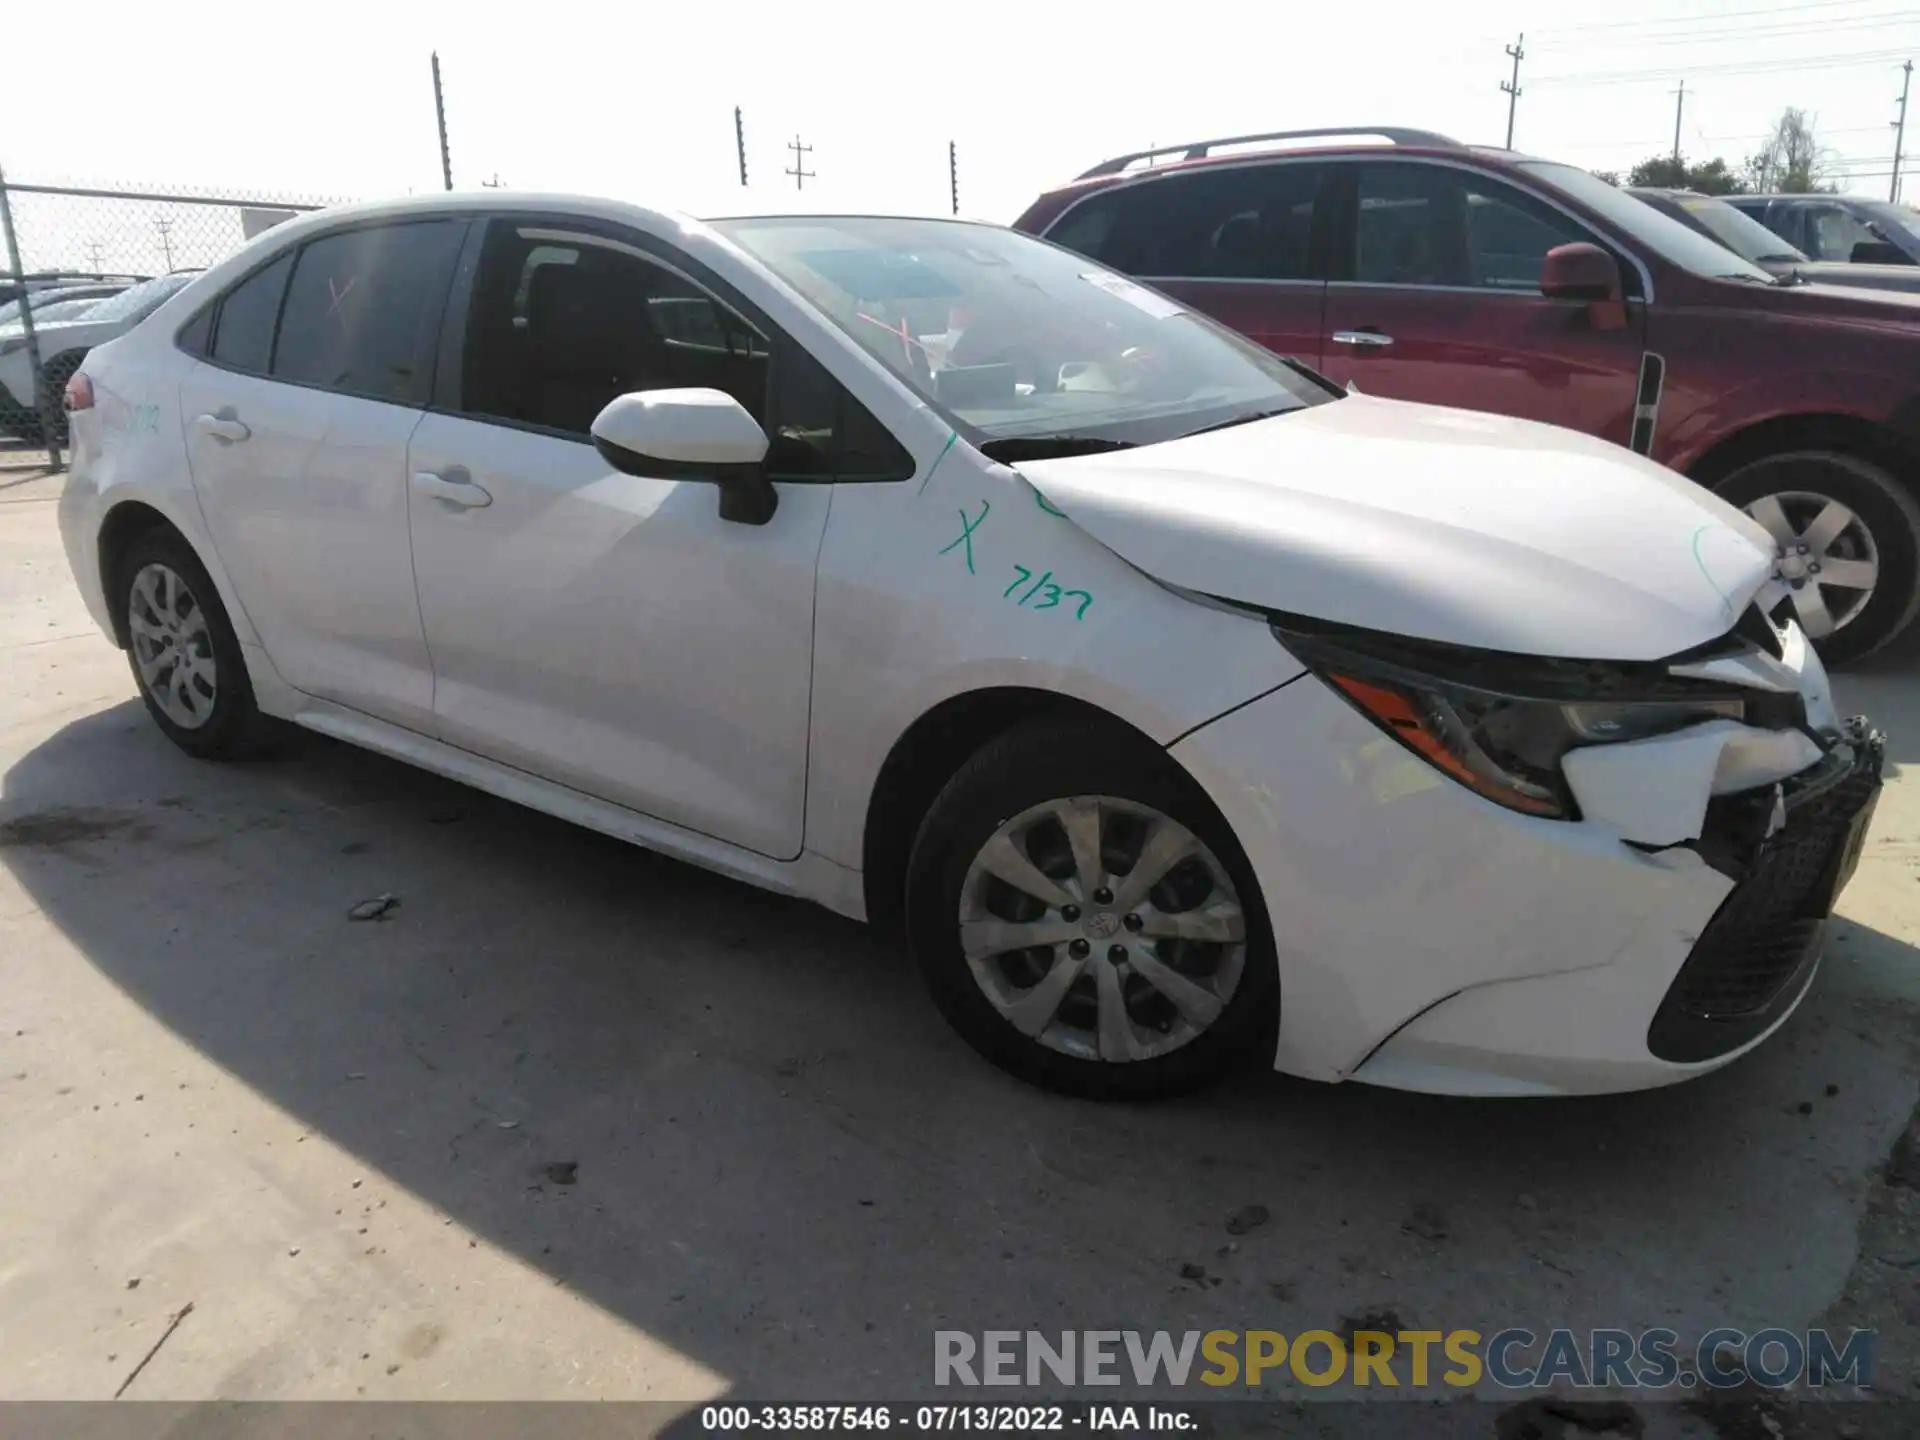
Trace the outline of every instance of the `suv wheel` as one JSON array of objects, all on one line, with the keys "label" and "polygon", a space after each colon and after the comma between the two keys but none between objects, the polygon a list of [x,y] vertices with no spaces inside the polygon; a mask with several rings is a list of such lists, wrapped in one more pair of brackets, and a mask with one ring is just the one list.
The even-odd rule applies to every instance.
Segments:
[{"label": "suv wheel", "polygon": [[1920,610],[1920,504],[1881,467],[1848,454],[1807,451],[1767,457],[1738,469],[1713,488],[1721,497],[1745,510],[1769,532],[1776,544],[1775,576],[1787,586],[1797,620],[1830,665],[1861,658],[1898,636]]},{"label": "suv wheel", "polygon": [[184,751],[199,758],[228,759],[255,753],[264,737],[265,724],[256,707],[240,646],[211,579],[183,538],[164,529],[139,538],[116,567],[120,580],[116,602],[126,623],[129,660],[142,699],[159,728]]},{"label": "suv wheel", "polygon": [[1257,890],[1227,826],[1190,780],[1155,747],[1097,724],[1049,721],[1021,726],[989,743],[947,784],[923,824],[909,863],[907,917],[911,945],[939,1009],[974,1049],[1024,1080],[1067,1093],[1103,1098],[1156,1099],[1210,1082],[1272,1041],[1277,1007],[1276,968]]}]

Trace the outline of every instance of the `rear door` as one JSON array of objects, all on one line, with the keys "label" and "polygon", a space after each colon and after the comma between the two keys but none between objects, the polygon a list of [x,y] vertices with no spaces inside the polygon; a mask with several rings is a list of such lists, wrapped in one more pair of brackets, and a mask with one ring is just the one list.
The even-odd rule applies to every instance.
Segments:
[{"label": "rear door", "polygon": [[1151,174],[1093,194],[1061,214],[1045,237],[1175,296],[1275,352],[1317,365],[1321,356],[1324,233],[1319,198],[1327,167],[1309,161],[1265,161],[1184,169],[1158,176]]},{"label": "rear door", "polygon": [[416,729],[432,725],[432,679],[414,586],[408,531],[407,443],[426,405],[445,298],[467,224],[459,218],[361,226],[324,235],[275,258],[230,289],[218,303],[205,356],[182,383],[180,401],[194,479],[217,552],[275,669],[302,692]]},{"label": "rear door", "polygon": [[[1466,408],[1554,423],[1627,445],[1630,439],[1645,320],[1644,305],[1628,305],[1625,329],[1596,329],[1584,303],[1545,299],[1537,287],[1547,251],[1563,243],[1604,241],[1546,201],[1502,180],[1463,166],[1405,159],[1343,161],[1334,193],[1339,216],[1327,301],[1322,371],[1369,394]],[[1639,288],[1636,270],[1622,266],[1631,296]]]}]

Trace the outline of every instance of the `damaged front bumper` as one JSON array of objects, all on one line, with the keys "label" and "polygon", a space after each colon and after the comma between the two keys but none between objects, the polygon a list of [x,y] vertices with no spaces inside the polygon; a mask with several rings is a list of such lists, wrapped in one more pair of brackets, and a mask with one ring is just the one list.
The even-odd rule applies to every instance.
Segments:
[{"label": "damaged front bumper", "polygon": [[1882,785],[1884,737],[1858,717],[1816,766],[1775,785],[1712,799],[1695,849],[1711,867],[1735,881],[1675,978],[1648,1030],[1648,1051],[1662,1060],[1685,1064],[1723,1057],[1757,1038],[1793,1008],[1817,968],[1825,919],[1857,866]]},{"label": "damaged front bumper", "polygon": [[1791,632],[1777,655],[1723,677],[1752,695],[1746,722],[1713,719],[1675,733],[1591,748],[1569,770],[1578,818],[1534,818],[1487,802],[1388,735],[1316,677],[1304,679],[1187,736],[1173,750],[1232,822],[1260,881],[1280,963],[1281,1012],[1276,1067],[1292,1073],[1442,1093],[1500,1095],[1601,1093],[1669,1084],[1718,1067],[1764,1039],[1795,1008],[1816,969],[1823,921],[1856,864],[1880,784],[1883,743],[1865,722],[1838,722],[1817,657]]}]

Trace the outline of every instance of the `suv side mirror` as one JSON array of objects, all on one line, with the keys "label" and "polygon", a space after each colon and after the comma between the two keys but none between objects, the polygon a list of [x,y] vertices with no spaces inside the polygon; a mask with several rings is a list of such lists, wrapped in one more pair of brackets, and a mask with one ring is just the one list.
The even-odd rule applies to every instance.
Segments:
[{"label": "suv side mirror", "polygon": [[1554,247],[1545,254],[1540,282],[1541,293],[1548,299],[1586,302],[1590,321],[1596,329],[1621,329],[1626,325],[1622,280],[1618,262],[1605,251],[1591,243],[1577,242]]},{"label": "suv side mirror", "polygon": [[648,478],[705,481],[720,486],[720,516],[728,521],[764,526],[777,509],[778,497],[763,467],[769,441],[763,429],[734,397],[710,387],[629,392],[608,403],[590,425],[595,447],[610,466],[625,473]]}]

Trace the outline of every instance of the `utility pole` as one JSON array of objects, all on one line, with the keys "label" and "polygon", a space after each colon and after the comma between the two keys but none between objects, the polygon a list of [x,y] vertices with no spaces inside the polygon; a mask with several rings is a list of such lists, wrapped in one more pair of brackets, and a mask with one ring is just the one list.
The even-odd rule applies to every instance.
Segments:
[{"label": "utility pole", "polygon": [[737,154],[740,183],[743,188],[748,186],[748,177],[742,109],[736,105],[734,112]]},{"label": "utility pole", "polygon": [[1500,89],[1509,96],[1509,110],[1506,137],[1506,148],[1511,151],[1513,144],[1516,102],[1522,92],[1519,83],[1520,64],[1524,56],[1524,33],[1520,33],[1515,44],[1505,47],[1505,52],[1512,60],[1512,75],[1510,80],[1501,82]]},{"label": "utility pole", "polygon": [[1676,112],[1672,158],[1676,167],[1681,163],[1681,137],[1685,90],[1685,82],[1683,78],[1677,91]]},{"label": "utility pole", "polygon": [[93,274],[102,274],[104,263],[102,245],[97,241],[92,241],[86,246]]},{"label": "utility pole", "polygon": [[793,167],[782,172],[796,178],[796,190],[803,189],[805,178],[816,178],[815,172],[806,169],[804,158],[814,147],[802,143],[797,132],[795,140],[785,147],[794,152],[795,162]]},{"label": "utility pole", "polygon": [[155,218],[154,225],[158,233],[163,250],[167,273],[174,271],[174,259],[170,243],[170,232],[174,223],[169,217],[161,216]]},{"label": "utility pole", "polygon": [[1896,130],[1890,193],[1890,202],[1897,202],[1900,194],[1900,174],[1903,155],[1904,127],[1913,62],[1909,60],[1903,64],[1903,86],[1899,101],[1898,119],[1893,123]]},{"label": "utility pole", "polygon": [[481,182],[484,188],[501,188],[501,183],[496,170],[491,180]]},{"label": "utility pole", "polygon": [[432,76],[438,135],[442,165],[444,188],[450,192],[453,188],[447,125],[444,106],[440,64],[436,50],[431,56]]},{"label": "utility pole", "polygon": [[958,211],[957,149],[955,142],[949,141],[949,162],[951,205],[951,213],[957,217]]}]

